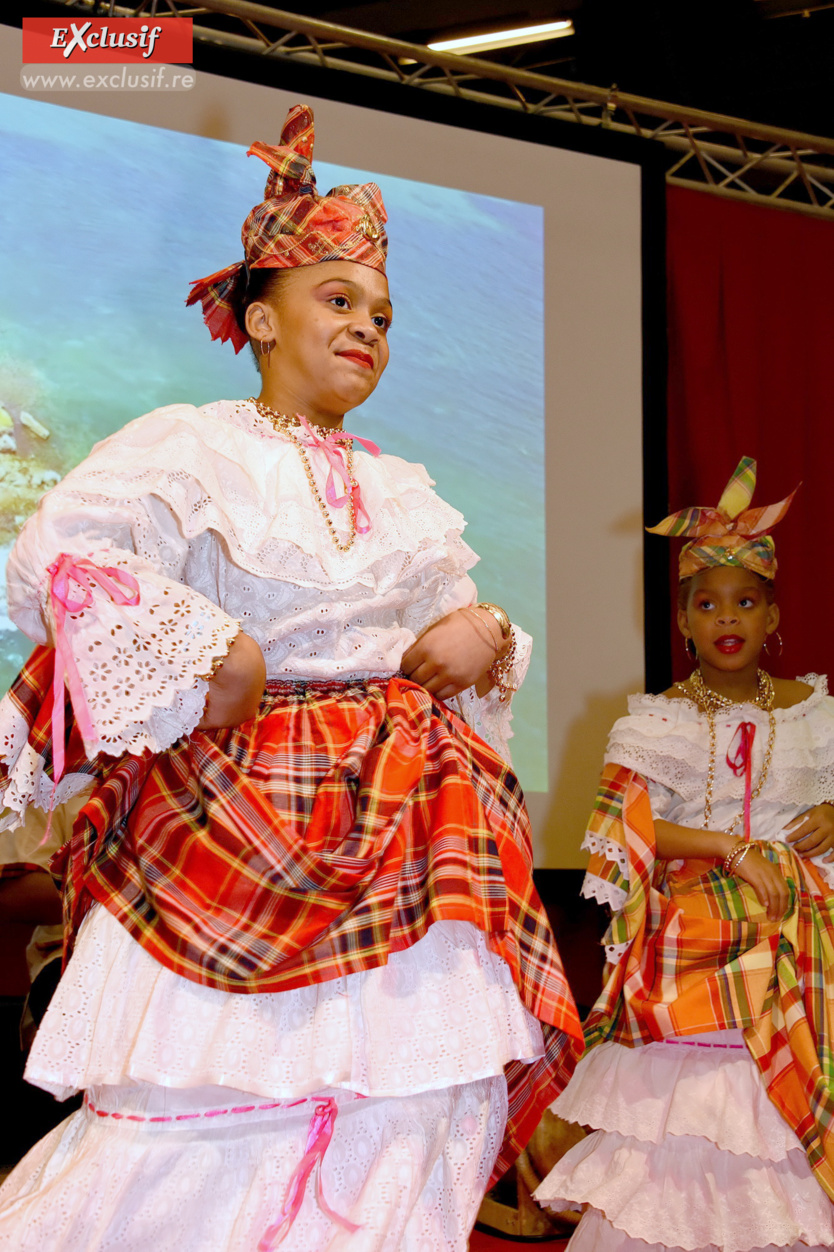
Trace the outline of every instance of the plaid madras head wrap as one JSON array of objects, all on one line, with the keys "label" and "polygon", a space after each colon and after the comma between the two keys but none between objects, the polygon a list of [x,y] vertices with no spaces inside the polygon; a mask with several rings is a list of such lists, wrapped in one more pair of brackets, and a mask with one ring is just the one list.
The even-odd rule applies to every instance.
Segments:
[{"label": "plaid madras head wrap", "polygon": [[653,527],[647,528],[648,532],[673,537],[691,537],[679,555],[679,576],[682,581],[707,568],[725,565],[742,567],[768,580],[774,578],[777,567],[774,542],[768,531],[785,517],[797,489],[779,503],[757,508],[749,507],[755,487],[757,469],[756,460],[743,456],[715,508],[692,507],[675,512]]},{"label": "plaid madras head wrap", "polygon": [[318,195],[312,164],[314,125],[312,110],[298,104],[288,112],[278,147],[255,141],[246,154],[259,156],[270,168],[263,201],[252,209],[243,225],[241,234],[245,260],[192,283],[186,305],[201,302],[204,319],[213,339],[231,340],[237,353],[248,343],[248,337],[238,324],[236,312],[245,296],[252,268],[292,268],[335,260],[349,260],[384,272],[387,248],[386,213],[378,185],[339,185],[324,196]]}]

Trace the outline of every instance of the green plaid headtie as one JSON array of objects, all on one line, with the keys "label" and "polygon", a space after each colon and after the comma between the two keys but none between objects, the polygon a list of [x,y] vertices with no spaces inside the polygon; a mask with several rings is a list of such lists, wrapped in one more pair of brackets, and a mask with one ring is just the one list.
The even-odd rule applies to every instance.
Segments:
[{"label": "green plaid headtie", "polygon": [[777,567],[774,542],[768,533],[786,514],[797,489],[779,503],[757,508],[749,508],[756,483],[757,465],[755,459],[743,457],[727,484],[716,508],[694,506],[674,512],[655,526],[647,528],[648,532],[673,537],[691,537],[691,541],[683,547],[679,560],[679,577],[685,579],[706,568],[722,565],[738,565],[767,579],[773,579]]}]

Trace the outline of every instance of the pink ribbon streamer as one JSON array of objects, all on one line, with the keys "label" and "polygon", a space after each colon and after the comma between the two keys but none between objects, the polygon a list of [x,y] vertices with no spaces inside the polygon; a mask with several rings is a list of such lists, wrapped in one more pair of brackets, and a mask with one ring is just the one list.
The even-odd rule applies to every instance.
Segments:
[{"label": "pink ribbon streamer", "polygon": [[271,1252],[283,1241],[293,1224],[302,1205],[307,1184],[311,1174],[316,1169],[316,1196],[319,1207],[327,1217],[341,1225],[351,1233],[356,1232],[361,1226],[343,1217],[330,1208],[323,1196],[321,1173],[321,1163],[331,1140],[338,1110],[335,1099],[327,1098],[316,1104],[309,1126],[305,1154],[289,1181],[279,1220],[267,1229],[258,1244],[258,1252]]},{"label": "pink ribbon streamer", "polygon": [[[744,721],[739,724],[730,743],[726,757],[727,765],[738,778],[744,773],[745,781],[744,806],[744,838],[749,843],[751,833],[750,816],[752,781],[752,753],[756,730],[755,723]],[[735,747],[737,738],[739,743]]]},{"label": "pink ribbon streamer", "polygon": [[[329,467],[325,490],[326,501],[331,507],[342,508],[353,498],[357,534],[366,534],[370,529],[370,519],[363,505],[359,484],[350,480],[345,453],[342,443],[347,440],[356,440],[373,457],[379,456],[380,448],[373,442],[340,430],[335,430],[329,435],[321,437],[314,431],[305,417],[300,414],[295,414],[302,428],[311,439],[316,447],[320,448],[329,463]],[[336,497],[335,474],[341,481],[344,495]]]},{"label": "pink ribbon streamer", "polygon": [[[93,605],[93,586],[99,587],[115,604],[136,606],[139,602],[139,587],[135,579],[125,571],[114,567],[98,567],[89,560],[63,553],[47,568],[51,578],[49,595],[53,618],[55,657],[51,718],[53,751],[53,794],[50,806],[50,819],[57,785],[63,775],[65,763],[64,685],[68,688],[77,724],[85,743],[94,740],[95,734],[81,680],[65,628],[66,615],[80,612]],[[81,599],[71,596],[71,582],[83,591]]]}]

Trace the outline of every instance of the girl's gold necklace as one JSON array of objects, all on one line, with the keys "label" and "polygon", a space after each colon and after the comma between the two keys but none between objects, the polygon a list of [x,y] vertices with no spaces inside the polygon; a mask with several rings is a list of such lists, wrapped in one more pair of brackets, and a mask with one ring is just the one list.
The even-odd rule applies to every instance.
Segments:
[{"label": "girl's gold necklace", "polygon": [[[297,419],[277,411],[258,399],[250,397],[249,402],[253,404],[260,416],[270,423],[277,432],[286,436],[297,449],[313,496],[327,526],[330,539],[339,552],[348,552],[356,540],[356,512],[354,494],[357,485],[353,472],[353,443],[347,436],[344,441],[345,460],[350,487],[347,504],[348,516],[348,537],[346,541],[341,540],[325,501],[318,488],[306,448],[297,435],[301,427]],[[334,429],[307,423],[321,439],[334,435]]]},{"label": "girl's gold necklace", "polygon": [[[703,829],[711,830],[712,807],[716,762],[716,733],[715,716],[717,712],[735,706],[739,702],[714,691],[704,683],[700,670],[695,670],[686,681],[673,685],[695,703],[706,716],[709,739],[709,757],[705,798]],[[766,781],[771,763],[775,737],[775,718],[773,709],[775,696],[772,678],[764,670],[757,670],[757,693],[751,703],[767,712],[769,723],[769,734],[759,779],[756,787],[750,794],[751,803],[760,795]],[[744,816],[743,808],[724,833],[731,834]]]}]

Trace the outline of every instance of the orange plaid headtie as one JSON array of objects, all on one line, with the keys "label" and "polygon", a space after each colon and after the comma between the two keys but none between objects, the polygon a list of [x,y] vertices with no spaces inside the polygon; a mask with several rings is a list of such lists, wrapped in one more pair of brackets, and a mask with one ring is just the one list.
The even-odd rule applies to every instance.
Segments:
[{"label": "orange plaid headtie", "polygon": [[716,508],[693,507],[675,512],[653,527],[647,528],[648,532],[673,537],[682,536],[693,537],[682,549],[679,560],[679,576],[682,581],[706,568],[723,565],[737,565],[768,579],[774,578],[777,567],[774,542],[768,533],[786,514],[797,489],[777,504],[755,508],[749,508],[756,482],[757,464],[752,458],[743,457],[727,485]]},{"label": "orange plaid headtie", "polygon": [[350,260],[384,272],[388,240],[384,228],[387,217],[379,187],[374,183],[338,186],[322,197],[318,194],[312,166],[314,123],[310,108],[298,104],[288,112],[278,147],[255,141],[246,154],[259,156],[270,168],[263,201],[251,210],[241,231],[245,260],[192,283],[187,305],[201,301],[204,319],[213,339],[231,340],[238,353],[249,339],[238,324],[236,313],[246,292],[249,270],[260,268],[292,268],[337,259]]}]

